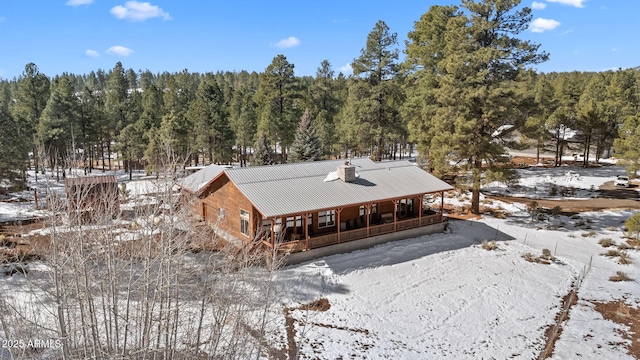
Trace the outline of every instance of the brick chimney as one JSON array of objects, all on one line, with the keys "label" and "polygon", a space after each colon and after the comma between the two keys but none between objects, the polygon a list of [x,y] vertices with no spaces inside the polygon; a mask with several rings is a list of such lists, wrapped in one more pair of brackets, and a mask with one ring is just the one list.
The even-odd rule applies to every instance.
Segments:
[{"label": "brick chimney", "polygon": [[337,167],[337,172],[338,178],[344,182],[352,182],[356,179],[356,175],[355,166],[350,164],[347,160],[343,165]]}]

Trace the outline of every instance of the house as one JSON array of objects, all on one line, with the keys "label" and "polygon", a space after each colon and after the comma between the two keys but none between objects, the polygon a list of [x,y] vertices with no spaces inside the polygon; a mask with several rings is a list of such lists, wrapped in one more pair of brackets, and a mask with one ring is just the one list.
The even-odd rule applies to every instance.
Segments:
[{"label": "house", "polygon": [[195,212],[203,219],[215,226],[220,235],[233,242],[246,243],[257,238],[262,240],[265,245],[272,246],[279,243],[291,252],[309,251],[329,246],[358,241],[359,248],[392,239],[411,237],[444,230],[442,207],[445,192],[454,189],[449,185],[407,161],[374,162],[367,158],[357,158],[347,162],[343,160],[323,161],[226,169],[215,165],[211,165],[181,180],[178,184],[191,203]]},{"label": "house", "polygon": [[113,216],[119,213],[118,183],[115,175],[102,175],[98,176],[70,177],[65,178],[65,188],[67,199],[67,205],[69,214],[84,222],[90,222],[106,214]]}]

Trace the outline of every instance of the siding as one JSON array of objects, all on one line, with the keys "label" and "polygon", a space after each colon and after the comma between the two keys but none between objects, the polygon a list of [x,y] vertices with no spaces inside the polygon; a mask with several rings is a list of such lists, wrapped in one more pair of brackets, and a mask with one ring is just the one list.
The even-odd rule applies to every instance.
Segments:
[{"label": "siding", "polygon": [[[208,190],[206,196],[203,200],[203,211],[205,215],[204,220],[215,226],[217,224],[221,230],[238,239],[247,240],[251,239],[255,234],[255,228],[256,214],[251,203],[240,191],[226,176],[221,176],[212,185]],[[250,236],[248,237],[240,232],[240,210],[246,210],[250,215]],[[220,219],[219,217],[220,209],[223,209],[224,217]]]}]

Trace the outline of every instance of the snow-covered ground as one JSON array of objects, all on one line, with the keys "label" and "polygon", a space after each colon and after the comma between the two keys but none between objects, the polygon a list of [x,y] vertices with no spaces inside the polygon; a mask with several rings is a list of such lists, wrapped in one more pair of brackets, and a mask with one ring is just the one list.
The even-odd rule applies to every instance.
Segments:
[{"label": "snow-covered ground", "polygon": [[[632,359],[623,345],[628,343],[617,330],[625,331],[625,327],[604,319],[594,308],[594,303],[623,299],[635,307],[640,300],[640,258],[638,250],[625,250],[633,263],[621,266],[614,258],[601,256],[607,250],[597,243],[607,237],[617,244],[624,243],[623,223],[634,211],[622,210],[584,213],[572,216],[550,216],[547,220],[532,222],[525,205],[488,201],[483,205],[504,210],[510,214],[504,219],[485,216],[477,220],[451,220],[446,233],[427,236],[379,245],[371,249],[336,255],[285,268],[278,274],[283,306],[291,309],[325,297],[331,306],[327,311],[290,310],[294,319],[295,337],[302,358],[493,359],[536,359],[545,345],[545,330],[555,322],[564,297],[574,284],[579,284],[577,305],[573,307],[556,344],[552,359]],[[520,177],[516,185],[488,184],[483,190],[488,193],[545,199],[589,198],[595,196],[599,186],[625,172],[622,167],[609,166],[600,168],[532,168],[518,170]],[[33,194],[16,194],[27,202],[0,203],[0,221],[38,214],[33,202]],[[153,179],[141,178],[126,184],[132,198],[139,200],[143,194],[159,191]],[[547,248],[557,259],[549,264],[528,262],[522,256],[528,252],[538,257]],[[457,206],[468,203],[469,195],[445,196],[445,202]],[[610,282],[609,277],[622,270],[635,282]],[[481,247],[483,240],[496,240],[498,248],[490,251]],[[273,339],[284,346],[285,328],[283,319],[282,334],[274,334]],[[47,188],[63,192],[58,182]],[[126,174],[118,173],[119,179],[127,179]],[[574,189],[563,194],[562,187]],[[43,189],[40,183],[31,186]]]},{"label": "snow-covered ground", "polygon": [[[479,221],[452,221],[449,232],[381,245],[371,249],[336,255],[284,269],[280,276],[286,295],[283,302],[293,308],[320,298],[327,298],[331,306],[326,312],[296,310],[293,314],[297,321],[297,343],[305,357],[328,359],[341,357],[422,359],[439,358],[470,359],[532,359],[539,355],[545,344],[545,331],[559,312],[562,300],[579,277],[585,277],[579,291],[580,303],[572,309],[570,321],[565,324],[553,358],[560,359],[586,358],[631,359],[622,346],[610,345],[625,342],[613,329],[619,327],[593,310],[593,301],[608,301],[625,298],[631,304],[640,300],[640,289],[635,282],[611,282],[607,279],[617,271],[625,271],[631,278],[640,280],[640,259],[636,250],[629,252],[633,265],[618,265],[615,260],[599,255],[605,251],[597,242],[605,237],[622,242],[621,224],[632,211],[608,211],[601,213],[586,213],[575,219],[560,216],[557,221],[566,224],[556,230],[541,229],[538,223],[530,223],[528,213],[520,212],[507,219],[484,218]],[[528,262],[521,256],[526,253],[541,255],[543,249],[549,249],[557,260],[549,265]],[[498,250],[487,251],[480,246],[482,240],[498,240]],[[595,234],[587,236],[588,228],[596,229]]]}]

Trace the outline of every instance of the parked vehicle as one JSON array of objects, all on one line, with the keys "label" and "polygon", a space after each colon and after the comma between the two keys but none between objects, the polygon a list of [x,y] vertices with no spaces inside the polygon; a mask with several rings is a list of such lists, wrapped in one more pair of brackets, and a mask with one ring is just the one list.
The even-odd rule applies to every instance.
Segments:
[{"label": "parked vehicle", "polygon": [[629,177],[627,176],[619,175],[621,176],[617,176],[616,180],[614,181],[614,185],[616,186],[629,187]]}]

